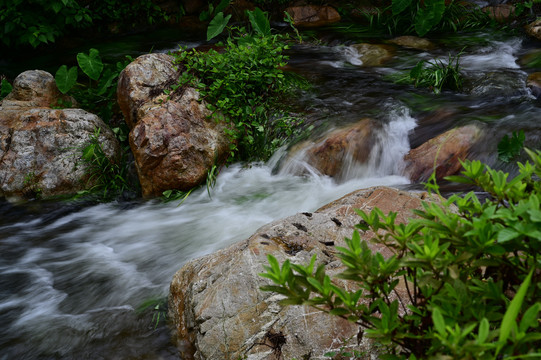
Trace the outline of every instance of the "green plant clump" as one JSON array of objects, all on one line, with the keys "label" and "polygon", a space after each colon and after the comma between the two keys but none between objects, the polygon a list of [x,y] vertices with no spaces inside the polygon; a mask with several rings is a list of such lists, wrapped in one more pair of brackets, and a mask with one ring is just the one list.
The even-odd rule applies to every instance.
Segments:
[{"label": "green plant clump", "polygon": [[93,26],[99,28],[109,25],[114,22],[127,25],[131,27],[141,23],[152,23],[168,19],[165,14],[152,0],[134,1],[110,0],[91,1],[81,0],[0,0],[0,40],[4,45],[13,47],[21,45],[30,45],[34,48],[41,44],[54,43],[56,39],[72,31]]},{"label": "green plant clump", "polygon": [[443,32],[456,31],[475,28],[481,28],[491,23],[487,14],[470,5],[466,6],[463,2],[454,0],[447,4],[445,0],[392,0],[391,5],[377,10],[376,12],[361,12],[366,18],[372,30],[378,30],[382,29],[393,35],[400,34],[411,34],[415,33],[419,36],[424,36],[430,32]]},{"label": "green plant clump", "polygon": [[[283,144],[286,138],[292,135],[296,119],[286,115],[283,99],[288,94],[303,84],[299,78],[282,70],[288,59],[283,53],[288,47],[283,40],[283,36],[271,34],[270,25],[264,13],[257,8],[254,12],[248,12],[253,31],[248,34],[244,28],[229,28],[230,35],[223,44],[223,49],[219,51],[212,49],[207,52],[183,49],[175,54],[177,64],[183,68],[183,73],[177,85],[173,86],[173,91],[181,90],[185,86],[195,87],[200,93],[217,121],[228,120],[231,124],[227,131],[232,140],[231,156],[247,161],[268,159],[275,149]],[[208,40],[218,35],[225,29],[231,15],[224,17],[223,13],[218,13],[208,26]]]},{"label": "green plant clump", "polygon": [[382,359],[530,359],[541,358],[541,339],[540,322],[541,298],[541,151],[526,150],[533,162],[519,163],[520,174],[509,181],[507,173],[491,169],[478,161],[464,161],[463,176],[452,176],[449,180],[479,187],[491,196],[482,202],[473,191],[463,196],[453,195],[447,200],[441,198],[433,176],[428,186],[442,202],[423,203],[424,210],[413,211],[417,217],[404,224],[396,224],[396,213],[383,214],[378,208],[369,213],[357,211],[363,221],[356,227],[362,231],[373,230],[372,241],[391,250],[394,255],[388,258],[372,252],[356,230],[351,239],[345,239],[347,247],[337,247],[338,255],[346,269],[337,278],[355,282],[345,289],[325,274],[325,265],[315,266],[315,256],[307,266],[292,264],[287,260],[281,267],[271,255],[265,273],[260,274],[276,283],[261,289],[286,295],[285,304],[307,304],[336,316],[355,322],[362,327],[362,334],[387,347]]},{"label": "green plant clump", "polygon": [[127,170],[125,166],[121,166],[119,159],[113,159],[108,157],[103,148],[99,139],[101,129],[98,128],[90,138],[88,143],[82,150],[81,158],[87,169],[86,171],[88,178],[87,183],[90,187],[89,189],[78,193],[78,197],[93,194],[98,194],[102,200],[111,199],[123,193],[121,192],[132,190],[132,188],[127,180]]},{"label": "green plant clump", "polygon": [[497,148],[498,152],[498,158],[502,161],[509,162],[520,154],[524,146],[525,134],[523,130],[518,131],[520,132],[513,132],[510,138],[507,134],[502,138],[498,144]]},{"label": "green plant clump", "polygon": [[417,63],[415,67],[405,74],[399,74],[395,80],[397,83],[408,84],[412,84],[417,87],[431,88],[437,95],[444,89],[457,90],[461,90],[463,85],[463,78],[460,72],[460,66],[459,61],[461,53],[456,56],[449,55],[449,59],[446,63],[441,60],[437,60],[425,62],[424,60]]}]

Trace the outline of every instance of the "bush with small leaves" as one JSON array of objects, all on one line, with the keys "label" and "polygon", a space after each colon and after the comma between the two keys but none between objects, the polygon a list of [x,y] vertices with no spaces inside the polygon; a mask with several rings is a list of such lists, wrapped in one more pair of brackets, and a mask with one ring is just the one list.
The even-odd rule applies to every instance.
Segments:
[{"label": "bush with small leaves", "polygon": [[[362,219],[357,227],[361,231],[372,230],[374,235],[373,241],[390,249],[395,254],[387,259],[379,253],[373,254],[356,230],[346,247],[336,249],[345,269],[338,277],[356,283],[346,289],[338,285],[326,274],[324,265],[315,266],[315,256],[308,266],[291,264],[288,260],[280,267],[275,258],[269,256],[269,265],[261,276],[271,279],[275,284],[261,288],[285,295],[284,304],[306,304],[357,323],[365,335],[386,346],[387,353],[380,355],[382,359],[519,359],[541,358],[541,337],[539,313],[541,309],[541,152],[526,151],[533,162],[519,163],[520,174],[511,180],[506,173],[494,170],[478,161],[465,161],[463,176],[452,176],[449,180],[479,187],[490,196],[482,202],[473,191],[463,196],[453,195],[447,200],[442,198],[433,176],[427,186],[434,196],[440,196],[441,202],[424,203],[424,210],[413,211],[417,215],[406,224],[396,224],[396,213],[385,214],[377,208],[370,213],[358,212]],[[397,286],[405,286],[406,297],[398,295]]]}]

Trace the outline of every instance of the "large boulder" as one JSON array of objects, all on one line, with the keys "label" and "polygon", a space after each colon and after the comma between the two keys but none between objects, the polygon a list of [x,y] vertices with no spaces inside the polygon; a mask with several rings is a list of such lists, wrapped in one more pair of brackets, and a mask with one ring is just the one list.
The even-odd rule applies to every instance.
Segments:
[{"label": "large boulder", "polygon": [[289,173],[302,173],[305,169],[302,167],[307,164],[321,174],[340,179],[346,175],[349,167],[354,164],[362,164],[367,162],[376,140],[374,129],[380,127],[379,123],[369,118],[365,118],[356,123],[350,125],[333,131],[328,134],[321,140],[314,142],[306,142],[296,145],[290,152],[290,154],[282,166],[282,170]]},{"label": "large boulder", "polygon": [[435,170],[436,178],[440,180],[447,176],[458,174],[463,167],[460,162],[468,158],[472,149],[483,134],[483,125],[477,123],[451,129],[441,134],[412,150],[405,156],[406,164],[406,171],[407,175],[412,182],[419,182],[426,181]]},{"label": "large boulder", "polygon": [[341,18],[337,10],[330,6],[312,5],[306,5],[302,6],[297,6],[289,7],[285,10],[292,18],[295,26],[300,27],[316,27],[328,25],[340,21]]},{"label": "large boulder", "polygon": [[60,195],[75,193],[90,186],[88,182],[89,174],[86,164],[81,160],[82,150],[90,141],[96,130],[100,129],[99,141],[106,155],[113,160],[120,156],[120,147],[113,133],[99,117],[80,109],[53,109],[49,107],[54,104],[73,102],[73,100],[61,94],[56,87],[53,76],[47,72],[36,70],[23,72],[14,81],[13,90],[0,104],[0,195],[15,200],[40,196],[44,198]]},{"label": "large boulder", "polygon": [[[319,359],[328,351],[337,350],[342,346],[359,348],[368,353],[367,358],[377,355],[365,336],[358,346],[356,337],[360,329],[354,324],[306,306],[282,306],[278,303],[283,297],[274,293],[261,291],[260,287],[270,283],[258,275],[264,271],[263,265],[268,265],[267,255],[272,254],[281,264],[287,259],[296,264],[308,264],[313,254],[317,255],[317,262],[327,264],[327,272],[332,275],[343,271],[343,266],[336,256],[336,246],[345,246],[344,237],[351,237],[355,225],[360,219],[353,209],[371,210],[376,206],[386,213],[393,211],[398,212],[397,222],[406,222],[411,214],[410,209],[419,208],[426,193],[412,193],[384,187],[377,187],[354,192],[321,208],[313,213],[300,213],[264,226],[248,239],[218,252],[189,262],[175,274],[170,287],[169,306],[169,318],[174,327],[174,339],[179,347],[183,359],[213,360],[232,359]],[[390,251],[380,245],[369,243],[373,251],[380,251],[385,256],[391,256]],[[399,285],[397,295],[407,303],[404,286]],[[374,234],[365,233],[361,236],[366,240]]]},{"label": "large boulder", "polygon": [[159,196],[164,191],[170,189],[188,190],[202,183],[213,165],[223,163],[228,154],[230,142],[226,134],[224,125],[211,118],[211,114],[195,89],[189,88],[181,89],[168,96],[163,91],[177,81],[179,74],[173,63],[173,57],[165,54],[148,54],[140,57],[126,67],[120,76],[117,93],[120,106],[130,128],[129,140],[135,161],[143,196]]}]

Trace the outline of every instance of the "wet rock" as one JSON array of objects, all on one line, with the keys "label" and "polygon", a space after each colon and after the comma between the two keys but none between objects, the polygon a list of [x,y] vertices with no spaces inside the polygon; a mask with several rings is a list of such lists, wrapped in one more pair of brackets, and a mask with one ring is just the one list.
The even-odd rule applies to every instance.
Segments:
[{"label": "wet rock", "polygon": [[526,78],[523,73],[510,70],[499,70],[501,71],[488,72],[478,79],[470,80],[464,84],[464,91],[473,95],[483,98],[493,99],[498,98],[505,98],[523,96],[527,95],[526,84]]},{"label": "wet rock", "polygon": [[540,98],[541,96],[541,72],[534,72],[536,73],[529,74],[527,80],[527,86],[531,89],[532,93],[536,98]]},{"label": "wet rock", "polygon": [[364,66],[369,67],[380,66],[391,59],[394,55],[394,48],[388,45],[378,44],[360,43],[362,44],[356,44],[349,47],[351,51],[349,54],[353,60],[349,61],[354,65]]},{"label": "wet rock", "polygon": [[[337,260],[335,246],[345,246],[344,237],[351,237],[355,225],[360,220],[354,209],[370,210],[377,206],[386,213],[390,211],[398,212],[398,222],[405,222],[411,215],[410,209],[421,207],[421,200],[426,193],[410,193],[386,187],[376,187],[351,193],[307,215],[302,213],[265,225],[249,238],[221,251],[189,262],[176,273],[171,283],[169,301],[169,318],[174,326],[174,339],[180,348],[182,359],[202,359],[211,360],[234,359],[288,359],[319,358],[326,352],[339,349],[347,339],[356,339],[347,344],[365,351],[372,356],[378,355],[365,336],[358,348],[356,337],[359,329],[351,323],[304,306],[291,306],[283,307],[278,303],[283,297],[274,293],[261,291],[260,287],[270,283],[259,275],[268,263],[266,254],[272,254],[281,264],[287,259],[296,264],[308,264],[313,254],[317,255],[317,263],[325,262],[330,276],[343,270],[341,263]],[[385,256],[391,256],[390,250],[369,242],[372,251],[380,251]],[[407,302],[404,286],[399,285],[398,295]],[[365,233],[361,236],[366,240],[374,234]]]},{"label": "wet rock", "polygon": [[481,137],[483,130],[480,124],[471,124],[450,130],[430,140],[418,147],[412,150],[404,157],[407,163],[406,168],[406,174],[412,182],[421,182],[426,181],[435,169],[437,179],[440,180],[446,176],[458,174],[462,167],[459,161],[467,159],[472,148]]},{"label": "wet rock", "polygon": [[425,38],[421,38],[414,36],[402,36],[389,40],[389,42],[403,47],[419,50],[426,51],[433,49],[435,46],[431,41]]},{"label": "wet rock", "polygon": [[302,167],[296,170],[295,166],[300,163],[305,163],[317,171],[322,174],[340,179],[351,163],[365,163],[367,162],[375,141],[374,132],[374,128],[380,125],[373,120],[366,118],[356,123],[340,129],[335,130],[328,134],[321,140],[315,143],[311,142],[302,143],[298,145],[290,151],[290,157],[282,167],[285,172],[296,173],[302,172]]},{"label": "wet rock", "polygon": [[297,6],[290,7],[285,10],[289,13],[297,27],[318,27],[332,24],[341,20],[339,13],[334,8],[329,6],[309,5]]},{"label": "wet rock", "polygon": [[105,153],[112,159],[118,158],[120,153],[119,145],[113,133],[102,120],[95,115],[80,109],[51,109],[49,104],[56,104],[60,101],[70,101],[68,97],[62,95],[57,89],[52,75],[43,71],[28,71],[21,74],[15,79],[13,90],[0,104],[0,195],[14,201],[37,197],[45,198],[67,194],[73,194],[92,185],[87,183],[89,175],[87,167],[81,160],[82,150],[88,143],[95,130],[101,128],[99,139]]},{"label": "wet rock", "polygon": [[499,4],[497,5],[485,7],[481,10],[488,14],[489,17],[501,23],[507,22],[515,16],[515,6],[510,4]]},{"label": "wet rock", "polygon": [[537,19],[537,20],[529,24],[525,27],[527,34],[539,40],[541,40],[541,19]]},{"label": "wet rock", "polygon": [[204,102],[199,100],[199,94],[195,89],[187,88],[180,90],[169,97],[162,91],[176,81],[179,75],[173,65],[171,56],[163,54],[148,54],[138,58],[121,73],[117,92],[119,103],[130,127],[129,141],[135,160],[143,195],[147,197],[161,195],[163,191],[170,189],[188,190],[204,182],[208,172],[213,166],[224,162],[229,150],[229,140],[224,131],[224,126],[209,117],[210,113]]}]

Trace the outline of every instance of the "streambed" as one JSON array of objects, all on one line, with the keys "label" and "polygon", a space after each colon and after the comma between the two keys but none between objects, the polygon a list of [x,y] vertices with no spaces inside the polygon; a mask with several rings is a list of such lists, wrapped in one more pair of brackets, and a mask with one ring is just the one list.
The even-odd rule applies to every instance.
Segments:
[{"label": "streambed", "polygon": [[[195,192],[181,205],[142,200],[93,205],[81,203],[49,204],[32,203],[17,207],[0,202],[0,325],[0,359],[178,359],[176,348],[170,344],[168,328],[155,318],[163,309],[163,304],[154,301],[149,311],[137,312],[138,308],[147,301],[166,297],[172,275],[186,262],[246,238],[262,225],[298,212],[311,211],[356,189],[377,185],[386,185],[420,189],[402,176],[402,157],[409,149],[458,124],[481,121],[500,134],[525,128],[528,146],[539,147],[538,124],[541,113],[540,104],[526,87],[527,74],[536,70],[522,66],[520,59],[534,51],[537,44],[525,37],[482,32],[433,40],[438,46],[430,52],[398,48],[393,59],[381,67],[361,67],[348,46],[363,41],[362,35],[332,33],[316,34],[319,44],[297,45],[291,52],[291,68],[309,79],[315,86],[303,94],[295,106],[307,112],[307,125],[314,125],[313,137],[325,131],[369,116],[384,124],[378,134],[377,149],[367,164],[348,164],[347,176],[339,183],[310,171],[302,176],[292,175],[293,170],[276,170],[285,149],[267,163],[243,167],[236,165],[223,169],[210,196],[205,188]],[[464,93],[444,92],[437,96],[426,90],[395,84],[385,79],[392,73],[410,68],[420,59],[447,58],[449,53],[457,54],[465,47],[461,61],[467,84]],[[495,167],[511,172],[514,167],[496,160],[496,138],[479,149],[478,157]],[[162,51],[178,48],[170,43],[164,43]],[[434,115],[442,112],[452,114],[434,119]]]}]

